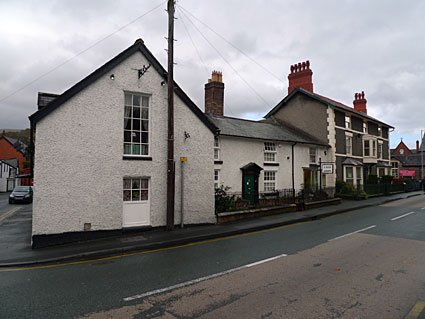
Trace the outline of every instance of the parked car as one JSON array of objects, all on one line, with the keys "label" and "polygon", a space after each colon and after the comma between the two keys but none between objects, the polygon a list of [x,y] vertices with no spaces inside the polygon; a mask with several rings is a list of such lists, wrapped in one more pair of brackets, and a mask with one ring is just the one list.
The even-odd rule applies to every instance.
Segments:
[{"label": "parked car", "polygon": [[9,204],[12,204],[18,202],[24,202],[31,203],[33,200],[33,190],[31,186],[16,186],[13,191],[9,196]]}]

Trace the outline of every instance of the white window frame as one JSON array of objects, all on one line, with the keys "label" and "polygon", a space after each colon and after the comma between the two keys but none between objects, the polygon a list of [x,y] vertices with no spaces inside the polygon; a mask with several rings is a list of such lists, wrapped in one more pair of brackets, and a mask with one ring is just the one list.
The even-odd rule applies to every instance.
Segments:
[{"label": "white window frame", "polygon": [[214,169],[214,188],[219,188],[220,186],[220,169]]},{"label": "white window frame", "polygon": [[316,164],[317,162],[317,148],[313,147],[310,147],[309,150],[309,159],[311,164]]},{"label": "white window frame", "polygon": [[215,137],[214,140],[214,160],[220,160],[220,142],[219,137]]},{"label": "white window frame", "polygon": [[[123,202],[134,202],[149,201],[149,177],[123,177]],[[127,183],[130,182],[130,184]]]},{"label": "white window frame", "polygon": [[[123,156],[142,157],[149,157],[151,153],[151,145],[150,141],[151,135],[151,123],[150,119],[151,113],[151,109],[150,105],[151,101],[150,96],[145,94],[129,92],[124,92],[124,126],[123,130],[124,134],[123,139]],[[138,117],[134,114],[138,108]],[[140,121],[136,127],[137,121]],[[138,98],[140,102],[136,102]],[[129,120],[130,125],[127,124]]]},{"label": "white window frame", "polygon": [[[347,178],[347,168],[351,168],[353,173],[352,178],[349,179],[352,180],[352,185],[354,186],[358,186],[362,184],[363,182],[363,167],[359,166],[352,166],[346,165],[348,166],[344,166],[344,181],[348,183],[349,182]],[[360,169],[360,178],[357,173],[358,169]],[[359,182],[360,180],[360,184]]]},{"label": "white window frame", "polygon": [[399,175],[399,167],[398,162],[391,162],[391,175],[395,178],[397,178],[401,177]]},{"label": "white window frame", "polygon": [[[364,142],[363,153],[365,157],[370,157],[371,151],[371,140],[367,139],[365,139]],[[367,149],[366,147],[366,142],[368,145]],[[368,154],[366,154],[366,149],[368,152]]]},{"label": "white window frame", "polygon": [[363,122],[363,133],[367,134],[368,133],[368,129],[367,122]]},{"label": "white window frame", "polygon": [[378,141],[377,156],[377,158],[382,159],[383,157],[383,145],[382,141]]},{"label": "white window frame", "polygon": [[276,190],[277,172],[278,171],[270,170],[265,170],[264,173],[264,184],[263,186],[264,192],[273,192]]},{"label": "white window frame", "polygon": [[353,140],[352,136],[350,136],[346,135],[345,145],[346,147],[346,154],[348,155],[352,155],[352,140]]},{"label": "white window frame", "polygon": [[264,162],[276,162],[277,153],[276,144],[277,143],[271,142],[264,142]]},{"label": "white window frame", "polygon": [[372,140],[372,157],[376,157],[377,148],[377,144],[376,140]]},{"label": "white window frame", "polygon": [[351,117],[347,115],[345,115],[345,128],[351,129]]}]

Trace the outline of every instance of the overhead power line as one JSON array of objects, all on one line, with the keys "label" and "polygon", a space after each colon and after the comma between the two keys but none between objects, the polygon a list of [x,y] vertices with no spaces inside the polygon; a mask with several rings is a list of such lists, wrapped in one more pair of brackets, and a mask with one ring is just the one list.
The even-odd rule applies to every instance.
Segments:
[{"label": "overhead power line", "polygon": [[188,36],[199,58],[205,69],[207,76],[209,75],[208,66],[207,68],[206,64],[202,58],[198,49],[193,40],[185,23],[182,15],[179,10],[180,21],[181,21]]},{"label": "overhead power line", "polygon": [[[217,48],[213,45],[199,29],[186,14],[185,12],[181,11],[180,11],[192,25],[199,33],[203,38],[216,52],[224,61],[234,72],[260,99],[268,106],[271,107],[271,105],[253,88],[242,76],[232,65]],[[179,10],[180,5],[176,8]]]},{"label": "overhead power line", "polygon": [[48,75],[77,57],[91,49],[112,36],[119,32],[130,25],[154,11],[160,7],[168,1],[163,1],[153,8],[141,15],[124,25],[118,28],[118,29],[97,41],[85,49],[76,54],[70,58],[66,60],[52,69],[44,73],[28,83],[16,90],[0,99],[0,103],[12,96],[26,88],[41,79]]},{"label": "overhead power line", "polygon": [[286,84],[281,78],[277,76],[272,72],[259,63],[254,59],[252,58],[242,50],[235,45],[229,41],[223,36],[217,32],[211,27],[209,26],[200,19],[195,16],[186,9],[180,5],[178,6],[183,10],[189,15],[200,23],[207,28],[216,35],[243,55],[251,61],[270,75],[282,83]]}]

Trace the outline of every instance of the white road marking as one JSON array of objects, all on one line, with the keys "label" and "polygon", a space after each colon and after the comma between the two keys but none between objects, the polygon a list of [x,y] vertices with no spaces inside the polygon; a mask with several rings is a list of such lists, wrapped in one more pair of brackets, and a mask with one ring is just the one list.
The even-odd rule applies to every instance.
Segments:
[{"label": "white road marking", "polygon": [[391,221],[395,221],[396,220],[407,216],[416,213],[414,212],[410,212],[405,214],[391,219]]},{"label": "white road marking", "polygon": [[244,269],[259,265],[261,264],[287,256],[286,254],[282,254],[277,256],[266,259],[256,262],[235,268],[214,274],[207,276],[188,281],[164,288],[155,290],[141,294],[135,295],[136,296],[127,297],[122,300],[126,301],[130,301],[134,300],[165,292],[191,285],[204,281],[218,277],[238,271]]},{"label": "white road marking", "polygon": [[373,226],[370,226],[366,228],[352,232],[353,233],[350,233],[340,236],[337,237],[329,240],[327,241],[331,241],[343,238],[360,232],[365,231],[369,229],[371,229],[377,226],[375,225],[371,225]]},{"label": "white road marking", "polygon": [[425,210],[425,207],[422,207],[424,208],[420,208],[423,210]]},{"label": "white road marking", "polygon": [[12,209],[1,216],[0,217],[0,224],[7,218],[14,214],[15,213],[23,207],[21,206],[19,207],[17,207]]}]

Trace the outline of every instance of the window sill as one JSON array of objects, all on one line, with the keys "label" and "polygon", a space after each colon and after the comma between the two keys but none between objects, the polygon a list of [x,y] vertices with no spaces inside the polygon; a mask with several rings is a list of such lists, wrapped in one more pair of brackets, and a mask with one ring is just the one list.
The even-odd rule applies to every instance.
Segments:
[{"label": "window sill", "polygon": [[137,160],[148,161],[152,161],[152,157],[148,157],[134,156],[123,156],[123,160]]},{"label": "window sill", "polygon": [[271,162],[264,162],[263,165],[266,166],[279,166],[279,163]]}]

